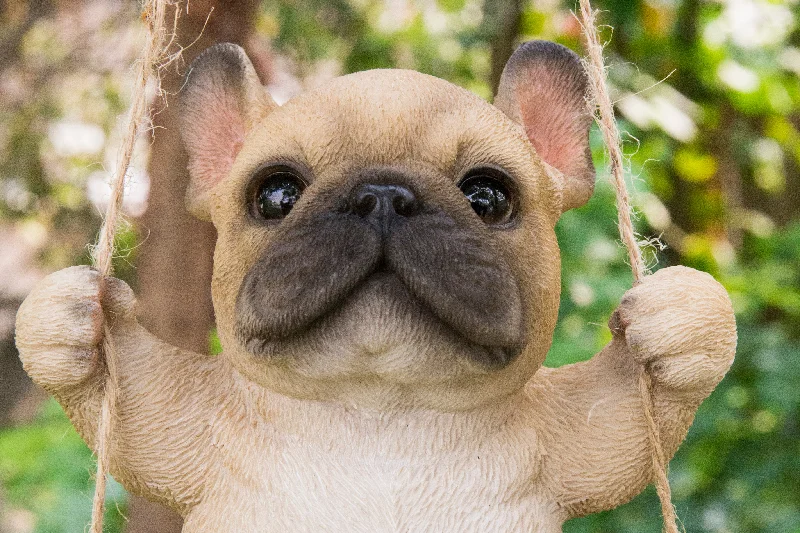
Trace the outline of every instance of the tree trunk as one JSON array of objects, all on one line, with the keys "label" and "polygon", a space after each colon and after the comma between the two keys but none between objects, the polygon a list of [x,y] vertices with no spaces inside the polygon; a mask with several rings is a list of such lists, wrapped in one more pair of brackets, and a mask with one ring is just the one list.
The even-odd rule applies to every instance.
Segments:
[{"label": "tree trunk", "polygon": [[487,1],[484,6],[485,23],[484,30],[491,48],[490,61],[491,66],[490,81],[493,92],[496,93],[502,73],[506,63],[516,47],[522,19],[522,0],[495,1]]},{"label": "tree trunk", "polygon": [[[260,45],[253,32],[258,4],[257,0],[192,0],[187,13],[187,1],[180,2],[176,8],[181,10],[174,51],[184,45],[183,61],[162,72],[162,86],[167,95],[167,107],[160,101],[155,102],[154,135],[149,166],[151,185],[148,209],[137,225],[143,240],[138,263],[138,293],[141,321],[153,334],[174,345],[202,353],[208,352],[209,334],[214,322],[210,291],[215,231],[211,224],[194,219],[185,209],[184,197],[188,179],[187,158],[180,139],[177,116],[179,93],[186,70],[192,59],[209,46],[218,42],[233,42],[246,47],[263,82],[269,81],[271,64],[268,49]],[[127,533],[164,533],[181,531],[181,519],[165,507],[133,496],[129,505]]]}]

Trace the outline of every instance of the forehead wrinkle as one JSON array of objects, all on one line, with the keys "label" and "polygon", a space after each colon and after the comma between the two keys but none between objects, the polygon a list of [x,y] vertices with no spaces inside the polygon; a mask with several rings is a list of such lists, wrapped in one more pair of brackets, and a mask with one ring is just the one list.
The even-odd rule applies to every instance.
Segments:
[{"label": "forehead wrinkle", "polygon": [[498,165],[525,181],[539,181],[536,163],[539,159],[521,128],[499,110],[473,94],[444,81],[414,72],[398,71],[368,71],[339,78],[317,89],[293,98],[273,114],[286,138],[291,138],[311,169],[320,174],[338,174],[357,167],[405,165],[415,162],[434,168],[455,181],[471,167],[486,164]]},{"label": "forehead wrinkle", "polygon": [[456,172],[460,175],[472,168],[484,165],[498,166],[523,181],[528,181],[530,177],[535,177],[535,168],[539,159],[521,128],[493,106],[488,105],[474,110],[470,119],[460,122],[463,124],[455,166]]},{"label": "forehead wrinkle", "polygon": [[324,113],[316,106],[309,105],[301,101],[300,97],[291,100],[284,105],[286,116],[283,121],[290,136],[303,156],[308,166],[314,170],[328,167],[334,162],[340,159],[342,151],[346,148],[343,144],[347,141],[347,136],[343,134],[345,127],[338,121],[336,116],[329,112]]},{"label": "forehead wrinkle", "polygon": [[[451,166],[457,150],[458,133],[463,127],[458,124],[476,103],[487,105],[477,97],[441,80],[418,74],[401,71],[368,71],[336,80],[327,86],[295,98],[287,104],[304,110],[303,125],[298,133],[302,137],[311,165],[335,166],[345,158],[352,164],[391,164],[407,159],[416,159],[429,163],[435,163],[437,167]],[[443,127],[441,123],[451,124],[451,128]]]},{"label": "forehead wrinkle", "polygon": [[297,137],[296,132],[288,128],[282,127],[284,123],[269,114],[249,135],[242,150],[238,156],[232,169],[228,187],[234,190],[241,189],[243,185],[257,170],[265,165],[286,163],[298,165],[302,167],[308,165],[303,143]]}]

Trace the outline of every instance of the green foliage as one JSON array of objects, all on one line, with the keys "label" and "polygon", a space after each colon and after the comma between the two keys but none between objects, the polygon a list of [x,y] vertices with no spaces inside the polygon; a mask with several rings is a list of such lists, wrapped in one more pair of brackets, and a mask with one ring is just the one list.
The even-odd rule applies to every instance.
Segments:
[{"label": "green foliage", "polygon": [[298,70],[304,74],[314,74],[317,67],[332,60],[340,65],[340,73],[346,73],[377,68],[409,68],[447,79],[487,97],[491,94],[486,79],[488,71],[487,36],[482,32],[480,5],[473,1],[450,0],[422,8],[412,3],[402,7],[399,3],[393,11],[383,2],[368,0],[356,9],[352,3],[339,0],[332,2],[317,0],[307,0],[300,2],[278,2],[265,4],[260,27],[277,28],[274,42],[277,49],[296,61]]},{"label": "green foliage", "polygon": [[[6,502],[10,506],[22,508],[33,513],[36,518],[36,532],[41,533],[54,533],[83,531],[90,518],[93,483],[89,476],[93,466],[91,453],[72,427],[58,404],[51,398],[43,406],[38,416],[30,425],[0,430],[0,482]],[[107,501],[106,524],[110,531],[121,531],[126,499],[124,489],[112,479],[107,486]]]},{"label": "green foliage", "polygon": [[214,356],[219,355],[222,351],[222,345],[217,332],[216,328],[213,328],[209,335],[209,353]]}]

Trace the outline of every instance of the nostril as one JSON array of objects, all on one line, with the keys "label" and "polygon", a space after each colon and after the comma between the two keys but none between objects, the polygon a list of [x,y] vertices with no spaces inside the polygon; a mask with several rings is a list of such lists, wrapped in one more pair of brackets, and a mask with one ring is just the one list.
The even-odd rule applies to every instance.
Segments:
[{"label": "nostril", "polygon": [[397,187],[394,191],[395,195],[392,201],[392,205],[394,210],[398,215],[407,217],[415,215],[419,210],[419,204],[413,193],[409,190],[403,187]]},{"label": "nostril", "polygon": [[378,197],[372,192],[368,190],[362,190],[355,196],[353,204],[353,212],[362,217],[366,217],[375,211],[379,201]]}]

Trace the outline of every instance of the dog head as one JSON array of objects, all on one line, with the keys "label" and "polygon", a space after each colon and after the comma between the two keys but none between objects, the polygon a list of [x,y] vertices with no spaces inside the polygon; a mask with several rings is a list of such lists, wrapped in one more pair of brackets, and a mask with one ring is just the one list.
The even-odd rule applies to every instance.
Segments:
[{"label": "dog head", "polygon": [[551,42],[531,42],[520,47],[507,64],[494,106],[443,80],[409,70],[375,70],[344,76],[277,107],[263,88],[242,48],[227,43],[210,48],[192,64],[182,96],[181,129],[190,158],[189,210],[214,222],[218,232],[212,292],[224,353],[244,376],[271,389],[300,398],[336,399],[358,404],[417,404],[446,409],[468,408],[519,389],[539,368],[550,345],[557,315],[560,287],[560,257],[553,227],[563,210],[584,204],[593,190],[594,173],[587,145],[591,116],[585,99],[586,77],[577,55]]}]

